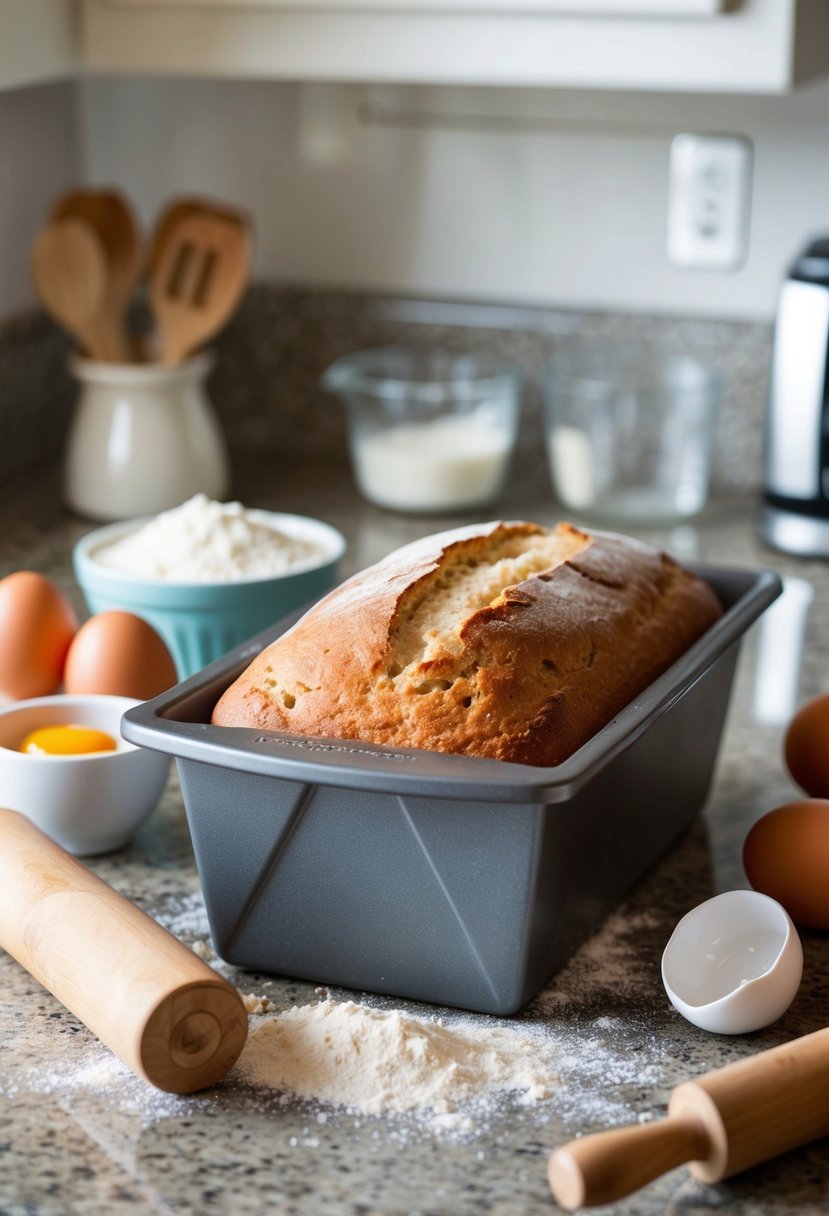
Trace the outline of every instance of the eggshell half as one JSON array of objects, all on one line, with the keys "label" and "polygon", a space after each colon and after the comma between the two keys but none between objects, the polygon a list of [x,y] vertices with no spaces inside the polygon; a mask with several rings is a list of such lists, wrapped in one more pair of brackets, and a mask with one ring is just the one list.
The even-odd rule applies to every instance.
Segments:
[{"label": "eggshell half", "polygon": [[829,930],[829,799],[797,800],[781,806],[764,815],[750,830],[744,844],[743,859],[746,875],[755,889],[777,900],[786,909],[793,921],[803,926]]}]

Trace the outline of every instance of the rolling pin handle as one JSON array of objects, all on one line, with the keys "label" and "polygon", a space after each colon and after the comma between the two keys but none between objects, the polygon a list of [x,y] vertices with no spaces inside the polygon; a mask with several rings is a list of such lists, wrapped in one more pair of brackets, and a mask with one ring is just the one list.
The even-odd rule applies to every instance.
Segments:
[{"label": "rolling pin handle", "polygon": [[708,1132],[700,1119],[691,1115],[650,1123],[618,1128],[577,1139],[551,1153],[548,1165],[549,1183],[556,1201],[568,1211],[610,1203],[629,1194],[670,1170],[690,1161],[707,1158],[710,1146]]},{"label": "rolling pin handle", "polygon": [[139,1075],[167,1092],[190,1093],[217,1084],[235,1063],[245,1044],[248,1030],[247,1011],[237,990],[152,918],[114,890],[16,811],[0,808],[0,945]]}]

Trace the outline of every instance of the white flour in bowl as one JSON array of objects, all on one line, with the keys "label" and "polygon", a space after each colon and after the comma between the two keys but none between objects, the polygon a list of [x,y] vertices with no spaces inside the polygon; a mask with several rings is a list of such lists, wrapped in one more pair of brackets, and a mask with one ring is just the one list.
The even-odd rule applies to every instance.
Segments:
[{"label": "white flour in bowl", "polygon": [[222,582],[270,576],[286,572],[321,555],[323,548],[308,539],[291,536],[277,528],[266,512],[245,509],[239,502],[218,503],[199,493],[180,506],[162,513],[120,539],[95,550],[93,555],[96,562],[114,571],[136,577],[187,583]]}]

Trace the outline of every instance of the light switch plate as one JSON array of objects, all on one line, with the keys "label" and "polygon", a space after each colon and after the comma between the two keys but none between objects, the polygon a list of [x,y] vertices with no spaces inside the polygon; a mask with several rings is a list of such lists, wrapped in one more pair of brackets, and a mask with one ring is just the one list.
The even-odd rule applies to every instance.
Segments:
[{"label": "light switch plate", "polygon": [[682,267],[731,271],[739,269],[744,263],[748,254],[753,148],[750,141],[742,136],[702,135],[682,133],[672,140],[670,158],[667,249],[670,262]]}]

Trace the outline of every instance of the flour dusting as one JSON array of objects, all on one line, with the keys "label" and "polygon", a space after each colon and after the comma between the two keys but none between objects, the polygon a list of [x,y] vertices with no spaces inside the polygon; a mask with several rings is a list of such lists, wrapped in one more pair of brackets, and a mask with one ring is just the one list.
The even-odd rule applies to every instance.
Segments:
[{"label": "flour dusting", "polygon": [[455,1112],[460,1105],[492,1090],[517,1091],[528,1105],[552,1095],[557,1081],[538,1043],[517,1032],[498,1027],[448,1026],[442,1021],[411,1017],[399,1010],[385,1011],[349,1002],[335,1002],[329,999],[313,1005],[295,1007],[263,1023],[251,1037],[236,1068],[248,1082],[372,1115],[426,1108],[439,1115]]},{"label": "flour dusting", "polygon": [[[467,1142],[507,1126],[543,1127],[552,1121],[598,1129],[644,1119],[685,1074],[666,1046],[664,1028],[651,1025],[652,988],[658,981],[659,921],[652,915],[619,908],[523,1012],[509,1019],[450,1010],[435,1011],[379,996],[318,988],[312,1004],[292,1004],[281,983],[249,975],[215,957],[201,893],[164,898],[149,912],[240,989],[250,1017],[250,1038],[235,1068],[213,1090],[184,1096],[162,1093],[133,1073],[90,1035],[44,1039],[37,1063],[8,1077],[0,1070],[0,1095],[13,1096],[23,1090],[47,1093],[77,1109],[77,1102],[117,1101],[118,1109],[144,1126],[172,1117],[191,1116],[234,1095],[240,1109],[256,1111],[279,1127],[283,1118],[304,1118],[317,1129],[289,1138],[290,1148],[311,1150],[313,1140],[348,1126],[366,1131],[379,1149],[384,1141],[399,1146],[423,1136]],[[646,1114],[640,1114],[635,1095],[647,1095]],[[268,991],[252,988],[255,979]]]},{"label": "flour dusting", "polygon": [[185,940],[193,937],[205,938],[210,936],[209,923],[203,897],[201,892],[194,892],[183,896],[167,899],[159,908],[150,908],[149,911],[155,920],[180,940]]}]

